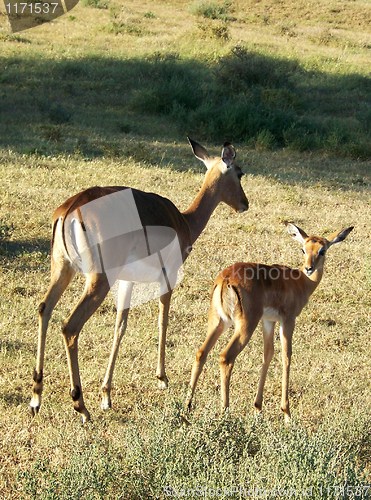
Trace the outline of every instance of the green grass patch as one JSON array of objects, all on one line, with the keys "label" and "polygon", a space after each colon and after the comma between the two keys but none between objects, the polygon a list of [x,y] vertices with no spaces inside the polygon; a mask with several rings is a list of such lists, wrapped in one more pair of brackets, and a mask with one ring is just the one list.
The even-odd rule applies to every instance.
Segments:
[{"label": "green grass patch", "polygon": [[367,420],[363,414],[340,428],[334,421],[327,423],[314,432],[309,432],[298,424],[294,424],[288,429],[262,421],[229,416],[217,418],[204,415],[189,425],[185,425],[179,409],[166,407],[165,413],[152,410],[146,419],[145,429],[129,424],[120,434],[123,444],[106,442],[93,431],[88,429],[85,436],[80,435],[75,449],[62,469],[50,458],[38,459],[29,469],[18,472],[19,490],[33,498],[41,496],[45,498],[78,499],[83,495],[92,498],[150,498],[183,497],[190,498],[213,495],[223,498],[237,498],[249,496],[312,498],[316,499],[341,497],[341,491],[349,492],[348,498],[367,499],[369,491],[363,470],[368,442]]}]

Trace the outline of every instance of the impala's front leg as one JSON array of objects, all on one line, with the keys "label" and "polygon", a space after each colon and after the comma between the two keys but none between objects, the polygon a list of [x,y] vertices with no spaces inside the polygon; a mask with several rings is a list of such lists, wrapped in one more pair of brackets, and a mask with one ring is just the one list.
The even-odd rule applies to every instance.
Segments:
[{"label": "impala's front leg", "polygon": [[159,334],[158,357],[158,361],[157,365],[156,376],[158,379],[158,385],[159,389],[166,389],[168,386],[168,379],[166,375],[165,368],[165,358],[166,336],[171,296],[172,296],[172,290],[160,296],[159,304],[159,318],[158,322]]},{"label": "impala's front leg", "polygon": [[282,391],[281,408],[284,413],[284,419],[286,424],[290,423],[291,417],[289,405],[289,398],[288,394],[289,388],[289,379],[290,369],[292,350],[292,338],[295,322],[289,321],[281,324],[280,333],[280,337],[282,349]]},{"label": "impala's front leg", "polygon": [[133,283],[125,281],[119,281],[119,285],[117,299],[117,312],[114,336],[112,348],[106,372],[102,386],[102,395],[101,408],[104,410],[111,408],[111,391],[113,374],[115,365],[119,350],[119,347],[126,330],[130,304],[133,287]]}]

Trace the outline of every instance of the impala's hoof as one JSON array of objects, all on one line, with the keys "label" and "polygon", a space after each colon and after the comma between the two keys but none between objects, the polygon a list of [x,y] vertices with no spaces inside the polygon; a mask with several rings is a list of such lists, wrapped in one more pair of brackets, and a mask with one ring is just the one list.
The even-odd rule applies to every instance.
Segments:
[{"label": "impala's hoof", "polygon": [[193,410],[193,395],[190,390],[188,395],[186,399],[184,409],[185,407],[185,411],[190,412]]},{"label": "impala's hoof", "polygon": [[165,378],[158,378],[158,388],[161,390],[166,390],[168,387],[168,381],[167,377],[163,377]]},{"label": "impala's hoof", "polygon": [[110,400],[105,397],[103,397],[101,403],[101,409],[104,411],[106,411],[112,408],[112,405]]},{"label": "impala's hoof", "polygon": [[262,402],[257,402],[257,400],[254,404],[255,412],[257,413],[261,413],[262,411]]},{"label": "impala's hoof", "polygon": [[30,402],[30,406],[29,407],[31,415],[34,417],[39,413],[41,405],[41,398],[38,394],[34,394]]},{"label": "impala's hoof", "polygon": [[289,415],[285,414],[284,417],[284,425],[286,426],[290,426],[291,424],[291,417]]},{"label": "impala's hoof", "polygon": [[81,421],[82,425],[87,425],[88,422],[90,422],[90,415],[89,417],[83,416],[81,416]]},{"label": "impala's hoof", "polygon": [[105,411],[111,409],[112,405],[111,400],[111,395],[110,397],[111,391],[111,387],[107,385],[109,384],[104,384],[101,389],[102,398],[101,401],[101,409]]},{"label": "impala's hoof", "polygon": [[82,410],[77,410],[75,407],[75,410],[79,413],[80,413],[81,422],[83,425],[90,421],[90,414],[86,408],[85,408]]},{"label": "impala's hoof", "polygon": [[30,403],[29,409],[31,416],[34,417],[38,414],[40,410],[40,406],[39,405],[37,406],[32,406]]},{"label": "impala's hoof", "polygon": [[183,415],[180,416],[180,421],[182,425],[189,426],[191,425],[191,422]]},{"label": "impala's hoof", "polygon": [[284,423],[286,426],[291,424],[291,414],[288,405],[285,406],[287,407],[283,406],[282,405],[281,409],[284,415]]}]

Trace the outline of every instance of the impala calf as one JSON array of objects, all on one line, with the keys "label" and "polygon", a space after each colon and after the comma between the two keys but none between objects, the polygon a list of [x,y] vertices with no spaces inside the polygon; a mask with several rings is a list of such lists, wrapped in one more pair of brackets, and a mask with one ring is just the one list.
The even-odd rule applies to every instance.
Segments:
[{"label": "impala calf", "polygon": [[286,223],[289,234],[302,245],[304,256],[304,264],[300,270],[278,265],[271,266],[254,263],[237,263],[219,273],[214,284],[209,312],[207,337],[197,352],[192,369],[190,384],[190,392],[186,404],[190,411],[197,382],[208,355],[222,333],[230,326],[234,325],[234,333],[227,346],[220,355],[221,392],[222,408],[229,408],[229,390],[231,374],[236,358],[249,341],[260,320],[262,319],[264,348],[263,360],[255,403],[256,410],[260,412],[262,408],[264,386],[269,365],[274,353],[274,329],[276,321],[280,323],[280,337],[282,348],[282,395],[281,406],[286,422],[290,421],[290,414],[288,392],[290,364],[292,351],[292,338],[296,320],[322,278],[326,252],[331,246],[344,240],[354,227],[350,227],[328,238],[308,236],[303,230],[291,223]]},{"label": "impala calf", "polygon": [[168,381],[165,371],[165,345],[170,301],[178,270],[190,252],[194,243],[203,230],[217,205],[223,201],[239,213],[248,210],[248,201],[241,185],[242,171],[235,161],[236,154],[232,144],[225,143],[220,157],[209,156],[206,149],[193,140],[189,139],[194,154],[208,168],[202,186],[190,207],[184,212],[180,212],[171,201],[158,195],[124,187],[92,187],[68,199],[54,212],[53,219],[51,262],[51,279],[49,288],[39,307],[39,328],[37,357],[33,380],[33,394],[30,405],[33,415],[39,412],[43,387],[43,374],[46,334],[52,311],[77,271],[84,273],[86,280],[85,290],[76,306],[62,328],[70,377],[71,394],[75,410],[81,414],[84,422],[91,418],[84,402],[78,363],[78,337],[83,326],[103,301],[113,283],[118,280],[117,313],[113,344],[102,388],[102,409],[111,407],[111,388],[114,368],[120,344],[126,329],[134,282],[159,282],[159,335],[158,358],[156,375],[161,388],[167,388]]}]

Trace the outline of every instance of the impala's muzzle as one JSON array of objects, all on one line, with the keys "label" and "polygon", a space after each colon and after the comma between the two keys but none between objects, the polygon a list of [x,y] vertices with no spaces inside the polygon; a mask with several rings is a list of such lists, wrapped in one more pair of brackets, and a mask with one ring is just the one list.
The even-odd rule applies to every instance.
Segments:
[{"label": "impala's muzzle", "polygon": [[305,267],[305,271],[308,277],[312,275],[314,271],[314,267]]},{"label": "impala's muzzle", "polygon": [[247,211],[249,207],[249,202],[244,191],[243,190],[241,185],[241,187],[239,199],[239,201],[236,205],[238,206],[235,208],[236,212],[241,213]]},{"label": "impala's muzzle", "polygon": [[247,199],[240,205],[240,206],[237,211],[237,212],[241,213],[247,211],[249,207],[249,203]]}]

